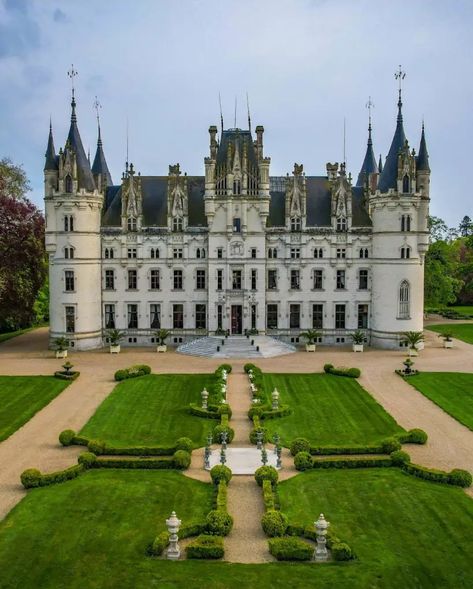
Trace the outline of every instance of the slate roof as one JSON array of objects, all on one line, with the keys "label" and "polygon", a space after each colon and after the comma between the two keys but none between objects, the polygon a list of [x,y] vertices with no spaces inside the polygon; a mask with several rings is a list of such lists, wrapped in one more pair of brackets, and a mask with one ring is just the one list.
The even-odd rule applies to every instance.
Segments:
[{"label": "slate roof", "polygon": [[424,124],[422,126],[421,140],[420,143],[419,151],[418,155],[416,159],[416,169],[422,171],[430,171],[428,151],[427,149],[425,137]]},{"label": "slate roof", "polygon": [[93,175],[97,175],[101,174],[105,180],[106,186],[112,186],[113,182],[111,176],[105,157],[102,144],[100,125],[98,128],[98,137],[97,148],[94,160],[92,167],[92,171]]},{"label": "slate roof", "polygon": [[397,186],[398,160],[398,156],[401,149],[404,145],[406,138],[403,126],[402,107],[401,99],[399,99],[398,106],[398,113],[396,129],[384,166],[383,170],[379,178],[378,189],[382,192],[386,192],[391,188],[395,189]]},{"label": "slate roof", "polygon": [[45,160],[44,171],[49,170],[58,170],[58,156],[56,156],[52,131],[52,126],[50,122],[49,134],[47,148],[45,155]]},{"label": "slate roof", "polygon": [[71,103],[72,111],[70,128],[66,143],[66,150],[68,145],[75,151],[77,164],[78,178],[78,183],[79,189],[84,188],[88,191],[92,191],[96,188],[90,165],[83,146],[77,124],[77,119],[75,111],[75,99],[73,98]]},{"label": "slate roof", "polygon": [[[243,152],[243,145],[246,141],[248,148],[248,161],[255,166],[257,166],[257,160],[251,133],[249,130],[234,129],[229,129],[222,132],[220,142],[217,152],[217,167],[225,163],[226,165],[228,146],[231,142],[234,146],[238,144],[240,158],[240,162],[242,162]],[[232,165],[233,163],[233,157],[232,159]]]},{"label": "slate roof", "polygon": [[377,166],[373,150],[373,146],[371,132],[371,125],[370,123],[369,128],[367,148],[364,160],[358,176],[356,186],[360,187],[365,185],[368,179],[370,174],[374,173],[378,173],[378,166]]}]

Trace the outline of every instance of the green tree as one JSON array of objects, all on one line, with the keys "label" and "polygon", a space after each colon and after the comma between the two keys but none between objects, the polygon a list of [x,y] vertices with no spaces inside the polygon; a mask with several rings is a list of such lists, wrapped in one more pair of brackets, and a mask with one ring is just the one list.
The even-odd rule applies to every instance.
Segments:
[{"label": "green tree", "polygon": [[465,237],[472,235],[473,231],[473,224],[469,216],[465,215],[459,225],[459,230],[460,236]]},{"label": "green tree", "polygon": [[456,243],[450,244],[443,240],[433,241],[425,258],[424,290],[425,306],[440,306],[454,303],[463,285],[463,281],[458,278],[458,270],[459,264]]}]

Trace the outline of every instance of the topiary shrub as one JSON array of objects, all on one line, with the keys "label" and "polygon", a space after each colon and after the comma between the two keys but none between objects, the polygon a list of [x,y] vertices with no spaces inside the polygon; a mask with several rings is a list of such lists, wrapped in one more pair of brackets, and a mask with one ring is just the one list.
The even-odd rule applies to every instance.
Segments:
[{"label": "topiary shrub", "polygon": [[231,427],[224,425],[218,425],[214,428],[213,433],[213,438],[216,444],[217,443],[222,443],[222,434],[225,430],[227,433],[227,443],[231,443],[234,437],[234,431]]},{"label": "topiary shrub", "polygon": [[401,443],[397,439],[393,437],[391,437],[384,439],[381,443],[381,447],[383,451],[383,453],[388,454],[390,454],[401,449]]},{"label": "topiary shrub", "polygon": [[221,510],[211,510],[207,515],[206,519],[207,529],[208,533],[212,535],[221,536],[225,536],[229,534],[233,526],[233,519],[231,515],[225,511]]},{"label": "topiary shrub", "polygon": [[161,556],[164,550],[169,544],[169,534],[167,531],[163,531],[156,537],[150,549],[150,553],[155,556]]},{"label": "topiary shrub", "polygon": [[402,466],[402,465],[410,462],[410,455],[402,450],[398,450],[393,452],[390,455],[393,465],[398,466]]},{"label": "topiary shrub", "polygon": [[280,511],[272,510],[268,510],[263,516],[261,521],[262,527],[266,535],[270,537],[277,537],[284,536],[286,532],[288,525],[288,519],[286,515]]},{"label": "topiary shrub", "polygon": [[300,452],[309,452],[310,454],[310,444],[308,440],[304,438],[296,438],[296,439],[292,441],[290,448],[291,453],[294,457],[295,456]]},{"label": "topiary shrub", "polygon": [[176,445],[176,450],[183,450],[189,453],[191,453],[193,449],[193,444],[192,440],[186,437],[182,437],[177,440]]},{"label": "topiary shrub", "polygon": [[420,429],[416,428],[415,428],[408,431],[409,438],[409,442],[419,444],[424,444],[427,442],[428,436],[426,432]]},{"label": "topiary shrub", "polygon": [[151,368],[147,365],[135,365],[131,367],[126,369],[121,369],[115,372],[114,377],[115,381],[122,381],[129,378],[132,378],[146,375],[151,373]]},{"label": "topiary shrub", "polygon": [[306,542],[296,537],[278,537],[270,539],[268,542],[270,553],[279,561],[304,561],[311,560],[314,552],[314,548]]},{"label": "topiary shrub", "polygon": [[327,363],[326,363],[323,368],[325,373],[330,373],[330,371],[334,368],[333,364]]},{"label": "topiary shrub", "polygon": [[23,486],[27,489],[37,487],[39,487],[42,476],[40,471],[36,469],[26,469],[21,475],[20,479]]},{"label": "topiary shrub", "polygon": [[121,370],[117,370],[114,375],[114,380],[118,382],[125,380],[127,378],[127,374],[126,370],[120,369]]},{"label": "topiary shrub", "polygon": [[68,429],[61,432],[59,436],[59,442],[64,446],[69,446],[72,444],[76,434],[73,430]]},{"label": "topiary shrub", "polygon": [[254,475],[255,479],[257,483],[261,488],[264,480],[269,480],[273,486],[277,483],[278,479],[278,472],[274,467],[270,466],[260,466],[256,471]]},{"label": "topiary shrub", "polygon": [[309,452],[303,452],[305,451],[297,453],[294,459],[294,463],[296,470],[301,471],[310,470],[313,466],[313,461],[312,457]]},{"label": "topiary shrub", "polygon": [[224,557],[224,551],[223,538],[217,536],[207,535],[204,534],[199,536],[186,547],[186,555],[188,559],[219,559]]},{"label": "topiary shrub", "polygon": [[337,543],[333,543],[331,547],[332,556],[335,561],[347,561],[353,559],[353,554],[351,549],[349,545],[343,542],[339,542]]},{"label": "topiary shrub", "polygon": [[232,416],[232,412],[231,407],[227,404],[226,403],[219,406],[218,405],[217,414],[220,415],[228,415],[229,420]]},{"label": "topiary shrub", "polygon": [[179,470],[183,470],[187,469],[190,465],[191,461],[191,454],[183,450],[177,450],[173,455],[173,459],[174,467]]},{"label": "topiary shrub", "polygon": [[229,375],[232,371],[232,365],[228,364],[229,363],[225,363],[221,365],[220,365],[218,369],[223,371],[224,369]]},{"label": "topiary shrub", "polygon": [[459,486],[465,488],[471,486],[472,482],[472,475],[468,471],[461,469],[453,469],[449,474],[449,484]]},{"label": "topiary shrub", "polygon": [[262,441],[265,443],[269,442],[269,438],[270,438],[267,428],[261,426],[257,428],[253,428],[250,433],[250,442],[253,444],[257,444],[257,432],[260,431],[264,434],[263,435]]},{"label": "topiary shrub", "polygon": [[249,409],[248,414],[248,416],[250,420],[253,420],[253,417],[258,416],[256,417],[261,417],[264,411],[264,409],[260,406],[253,406]]},{"label": "topiary shrub", "polygon": [[94,454],[90,452],[84,452],[79,455],[78,459],[78,463],[83,465],[86,469],[94,467],[93,466],[97,460],[97,456]]},{"label": "topiary shrub", "polygon": [[105,453],[105,442],[104,442],[100,440],[90,440],[87,446],[88,450],[92,453],[96,455],[100,455]]},{"label": "topiary shrub", "polygon": [[210,474],[213,484],[218,485],[222,480],[227,484],[229,483],[232,477],[232,472],[230,468],[224,465],[216,465],[210,470]]}]

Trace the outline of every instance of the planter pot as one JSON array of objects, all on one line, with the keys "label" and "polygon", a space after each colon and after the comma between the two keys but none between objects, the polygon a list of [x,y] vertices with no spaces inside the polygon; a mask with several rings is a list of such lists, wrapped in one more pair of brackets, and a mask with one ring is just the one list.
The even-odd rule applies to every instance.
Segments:
[{"label": "planter pot", "polygon": [[416,349],[409,348],[408,351],[408,356],[411,357],[417,357],[418,355],[418,350]]},{"label": "planter pot", "polygon": [[364,345],[362,344],[353,344],[352,348],[353,350],[353,352],[363,352],[364,348]]},{"label": "planter pot", "polygon": [[416,343],[416,348],[419,352],[420,351],[424,349],[424,342],[422,341],[417,344]]},{"label": "planter pot", "polygon": [[121,348],[120,344],[116,344],[118,345],[110,345],[110,353],[112,354],[116,354],[120,353]]},{"label": "planter pot", "polygon": [[316,350],[316,344],[306,344],[305,348],[306,350],[306,352],[315,352]]},{"label": "planter pot", "polygon": [[59,359],[63,359],[67,357],[67,350],[56,350],[55,355],[56,358]]},{"label": "planter pot", "polygon": [[167,345],[158,345],[157,347],[157,351],[158,353],[162,353],[167,352]]},{"label": "planter pot", "polygon": [[453,341],[444,340],[443,345],[444,348],[449,349],[453,348]]}]

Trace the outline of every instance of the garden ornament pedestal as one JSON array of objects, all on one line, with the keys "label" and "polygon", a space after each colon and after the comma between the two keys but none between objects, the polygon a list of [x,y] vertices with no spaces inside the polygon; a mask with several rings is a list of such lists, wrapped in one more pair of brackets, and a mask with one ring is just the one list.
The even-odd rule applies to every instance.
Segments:
[{"label": "garden ornament pedestal", "polygon": [[180,548],[178,542],[178,534],[181,524],[181,520],[177,518],[176,513],[173,511],[170,517],[166,521],[166,525],[170,536],[169,541],[169,546],[166,554],[168,560],[175,560],[179,559],[180,555]]},{"label": "garden ornament pedestal", "polygon": [[330,524],[327,520],[326,522],[324,515],[320,513],[318,520],[314,524],[316,532],[316,540],[317,544],[315,552],[315,560],[318,562],[325,562],[328,558],[328,551],[326,547],[326,541],[327,529]]}]

